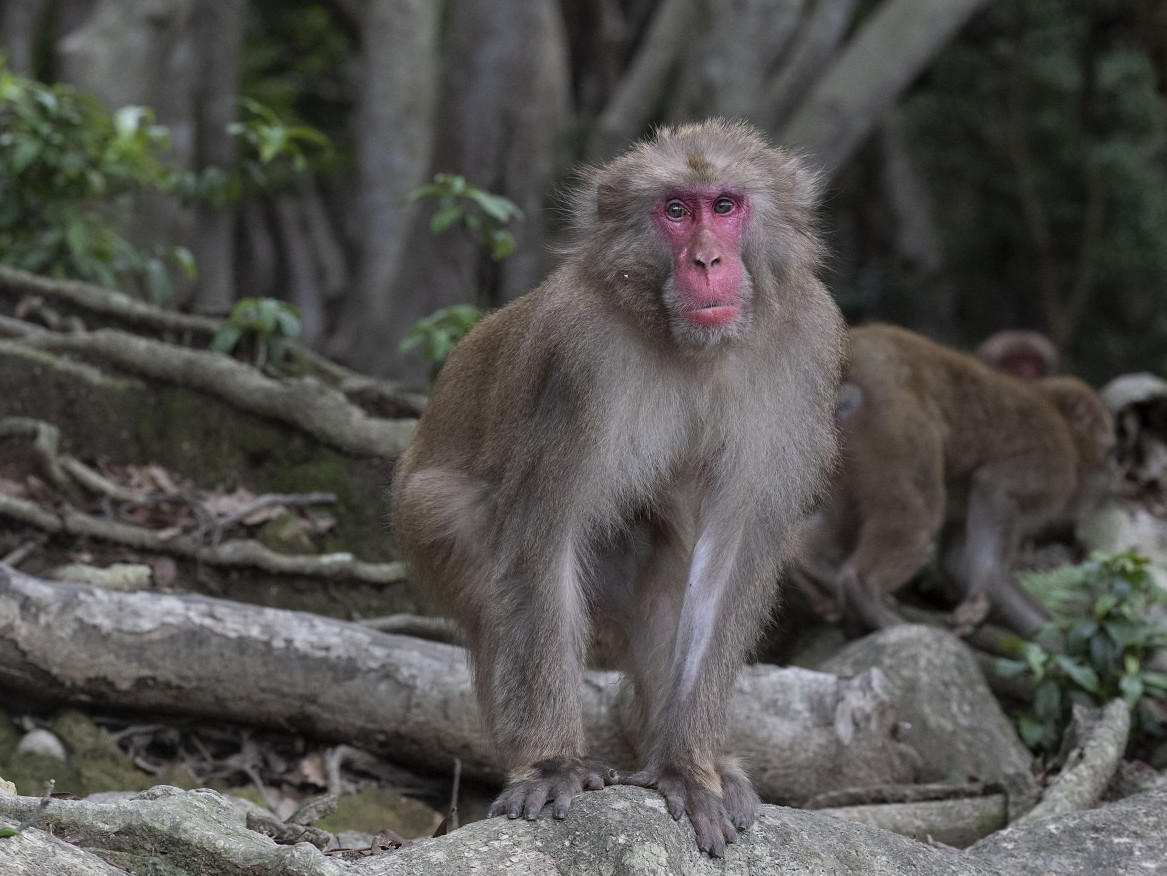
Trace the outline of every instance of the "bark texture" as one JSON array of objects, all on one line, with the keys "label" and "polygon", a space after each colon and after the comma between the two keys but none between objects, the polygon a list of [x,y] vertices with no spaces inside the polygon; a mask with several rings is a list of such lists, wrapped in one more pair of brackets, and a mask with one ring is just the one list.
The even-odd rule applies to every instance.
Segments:
[{"label": "bark texture", "polygon": [[780,140],[810,152],[829,173],[841,167],[874,129],[887,109],[972,14],[985,5],[986,0],[889,0],[881,5],[811,91],[780,133]]}]

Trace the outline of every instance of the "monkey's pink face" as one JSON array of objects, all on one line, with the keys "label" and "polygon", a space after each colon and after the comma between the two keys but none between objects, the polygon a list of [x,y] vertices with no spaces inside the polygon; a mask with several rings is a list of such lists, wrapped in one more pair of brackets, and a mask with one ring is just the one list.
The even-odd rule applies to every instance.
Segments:
[{"label": "monkey's pink face", "polygon": [[669,194],[654,211],[654,217],[666,236],[673,254],[673,281],[679,315],[687,324],[699,329],[721,329],[731,327],[741,319],[746,286],[740,248],[750,210],[745,198],[731,191],[698,188],[678,190]]}]

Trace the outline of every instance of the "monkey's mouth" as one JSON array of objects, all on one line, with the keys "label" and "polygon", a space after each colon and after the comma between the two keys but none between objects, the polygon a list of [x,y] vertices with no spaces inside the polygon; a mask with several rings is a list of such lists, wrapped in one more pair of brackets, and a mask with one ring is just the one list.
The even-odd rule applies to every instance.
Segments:
[{"label": "monkey's mouth", "polygon": [[741,314],[741,306],[715,304],[690,310],[685,313],[686,320],[696,327],[717,327],[726,325],[737,320]]}]

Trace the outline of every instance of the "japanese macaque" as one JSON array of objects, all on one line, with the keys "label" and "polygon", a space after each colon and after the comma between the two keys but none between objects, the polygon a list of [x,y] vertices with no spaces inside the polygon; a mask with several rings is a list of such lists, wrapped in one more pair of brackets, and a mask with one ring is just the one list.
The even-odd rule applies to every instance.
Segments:
[{"label": "japanese macaque", "polygon": [[967,632],[991,610],[996,620],[1030,635],[1047,619],[1043,609],[1013,583],[1009,569],[1022,539],[1057,523],[1072,521],[1097,495],[1105,484],[1107,455],[1114,443],[1112,417],[1100,396],[1083,382],[1067,375],[1024,380],[986,366],[970,355],[939,345],[915,333],[887,325],[868,325],[848,332],[849,355],[837,407],[842,446],[842,471],[831,496],[811,525],[798,580],[820,586],[842,602],[845,612],[870,629],[901,622],[886,599],[919,574],[939,543],[946,565],[966,593],[952,619],[959,632]]},{"label": "japanese macaque", "polygon": [[[779,568],[792,551],[796,530],[823,491],[837,451],[833,411],[842,353],[841,315],[816,275],[823,251],[814,229],[815,176],[795,157],[769,145],[747,124],[712,121],[666,129],[585,177],[569,204],[577,234],[562,263],[539,288],[485,318],[451,353],[394,477],[393,526],[415,575],[462,625],[471,655],[479,704],[510,778],[490,813],[534,819],[548,803],[555,818],[565,818],[575,794],[615,782],[658,788],[675,818],[688,814],[701,849],[718,856],[753,819],[758,799],[744,771],[723,750],[724,714],[735,676],[764,624]],[[591,626],[612,636],[633,688],[642,762],[637,772],[622,773],[587,757],[579,694]]]},{"label": "japanese macaque", "polygon": [[1032,379],[1055,375],[1059,369],[1059,356],[1057,348],[1046,336],[1038,332],[1022,330],[1005,330],[994,333],[981,342],[974,351],[976,358],[990,366],[1023,379]]}]

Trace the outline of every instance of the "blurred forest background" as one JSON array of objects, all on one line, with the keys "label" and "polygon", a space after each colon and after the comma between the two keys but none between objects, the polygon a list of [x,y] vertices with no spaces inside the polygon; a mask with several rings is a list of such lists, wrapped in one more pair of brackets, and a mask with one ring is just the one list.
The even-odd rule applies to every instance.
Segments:
[{"label": "blurred forest background", "polygon": [[[407,328],[438,308],[465,303],[495,307],[532,287],[550,267],[574,166],[602,160],[657,124],[720,115],[744,117],[814,158],[830,178],[824,219],[834,256],[826,279],[851,322],[887,318],[952,343],[969,346],[997,328],[1022,327],[1046,331],[1063,350],[1072,370],[1096,381],[1130,370],[1164,371],[1167,360],[1167,2],[1146,0],[326,0],[0,0],[0,33],[7,66],[0,123],[0,261],[35,271],[139,288],[183,309],[224,315],[242,297],[274,297],[299,307],[303,341],[360,370],[422,384],[428,363],[397,353]],[[50,177],[88,172],[18,144],[50,109],[46,90],[22,109],[17,77],[71,84],[107,108],[148,107],[152,114],[119,113],[116,124],[162,161],[166,186],[122,187],[98,180],[73,194],[87,208],[102,194],[101,217],[137,250],[100,245],[71,216],[45,207]],[[511,199],[524,214],[510,225],[518,247],[497,262],[464,226],[433,234],[434,200],[406,200],[437,173],[461,174],[473,186]],[[154,261],[126,257],[169,246],[165,278]]]}]

